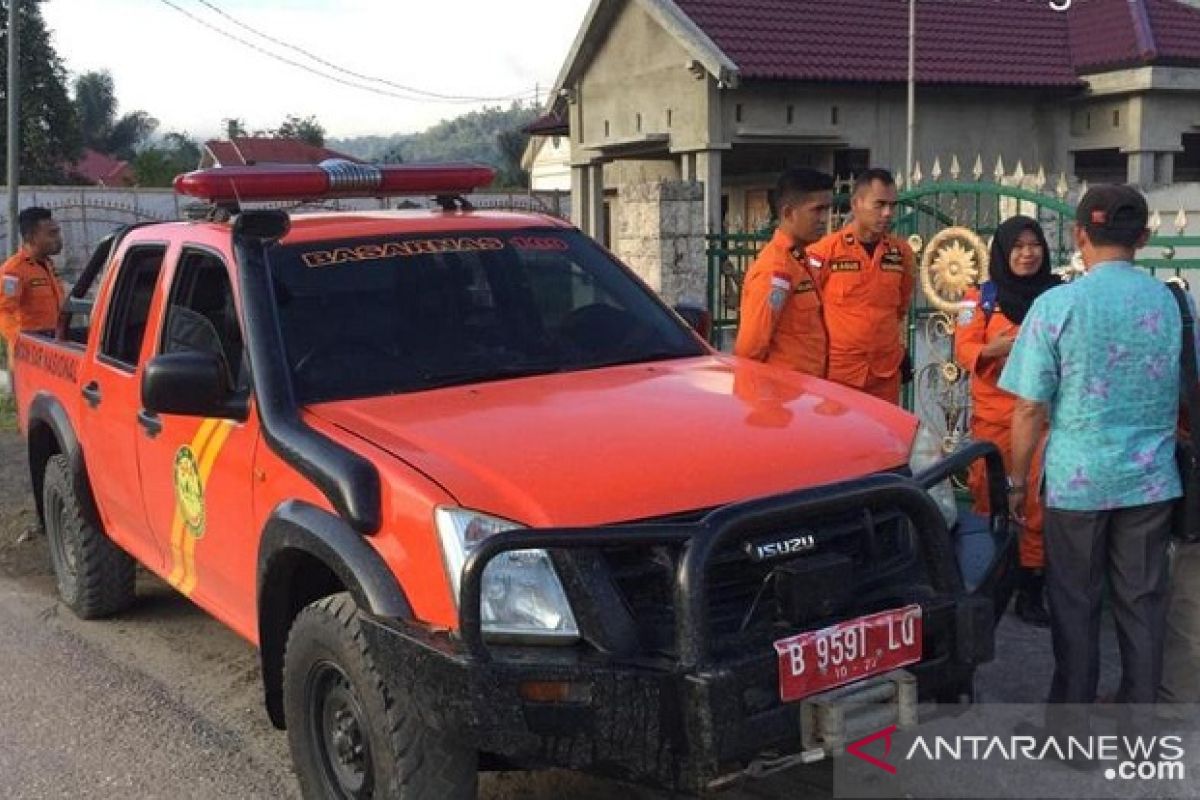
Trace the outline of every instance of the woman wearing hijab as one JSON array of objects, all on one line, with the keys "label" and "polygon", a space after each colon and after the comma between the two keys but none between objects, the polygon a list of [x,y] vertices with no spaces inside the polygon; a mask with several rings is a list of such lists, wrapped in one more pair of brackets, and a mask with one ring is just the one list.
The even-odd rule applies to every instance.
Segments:
[{"label": "woman wearing hijab", "polygon": [[[1030,306],[1039,295],[1061,282],[1051,271],[1051,258],[1045,235],[1035,219],[1018,215],[1005,221],[995,233],[990,254],[989,281],[966,294],[966,306],[959,316],[955,340],[955,359],[969,371],[972,402],[971,434],[974,439],[992,441],[1001,451],[1008,475],[1011,469],[1012,442],[1010,428],[1016,397],[997,387],[1000,375]],[[1015,610],[1020,619],[1039,627],[1047,627],[1050,620],[1043,601],[1044,569],[1041,498],[1037,492],[1030,492],[1026,502],[1024,530],[1020,539],[1020,573]],[[975,462],[968,477],[977,513],[988,513],[987,473],[982,462]],[[1040,457],[1035,459],[1028,485],[1037,486],[1041,468]]]}]

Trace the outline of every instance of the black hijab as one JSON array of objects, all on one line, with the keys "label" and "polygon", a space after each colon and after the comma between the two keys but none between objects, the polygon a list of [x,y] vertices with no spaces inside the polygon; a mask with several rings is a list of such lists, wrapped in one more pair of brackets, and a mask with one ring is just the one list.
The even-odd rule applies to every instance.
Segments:
[{"label": "black hijab", "polygon": [[[1032,218],[1020,215],[1008,219],[999,226],[992,241],[990,258],[989,277],[997,289],[997,298],[1000,309],[1009,320],[1018,325],[1022,324],[1033,301],[1043,292],[1060,284],[1062,280],[1051,271],[1051,260],[1049,246],[1041,226]],[[1010,264],[1011,253],[1020,235],[1027,230],[1032,231],[1041,243],[1043,253],[1041,266],[1037,272],[1029,276],[1018,276],[1012,270]]]}]

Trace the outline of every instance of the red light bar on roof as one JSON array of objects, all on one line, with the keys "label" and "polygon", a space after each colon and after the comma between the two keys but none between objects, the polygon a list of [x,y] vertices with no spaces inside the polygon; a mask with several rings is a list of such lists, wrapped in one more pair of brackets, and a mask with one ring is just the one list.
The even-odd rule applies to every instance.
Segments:
[{"label": "red light bar on roof", "polygon": [[372,197],[402,195],[464,195],[490,184],[495,174],[492,168],[475,164],[379,165],[359,164],[341,160],[329,160],[317,165],[272,165],[210,168],[179,175],[173,180],[176,192],[214,203],[239,203],[244,201],[315,200],[337,197]]}]

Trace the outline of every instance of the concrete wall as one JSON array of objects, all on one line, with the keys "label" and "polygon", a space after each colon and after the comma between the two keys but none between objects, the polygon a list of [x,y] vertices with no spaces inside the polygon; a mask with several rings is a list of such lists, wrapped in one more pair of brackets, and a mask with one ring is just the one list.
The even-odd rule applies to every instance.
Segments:
[{"label": "concrete wall", "polygon": [[686,301],[704,304],[707,290],[707,267],[705,255],[703,189],[695,182],[656,181],[647,183],[625,185],[622,189],[622,214],[614,227],[613,244],[615,253],[670,304]]},{"label": "concrete wall", "polygon": [[707,77],[698,78],[687,67],[690,57],[686,50],[638,5],[627,1],[577,87],[576,103],[571,106],[572,163],[589,163],[597,157],[596,148],[653,134],[667,134],[672,151],[703,147],[708,140]]}]

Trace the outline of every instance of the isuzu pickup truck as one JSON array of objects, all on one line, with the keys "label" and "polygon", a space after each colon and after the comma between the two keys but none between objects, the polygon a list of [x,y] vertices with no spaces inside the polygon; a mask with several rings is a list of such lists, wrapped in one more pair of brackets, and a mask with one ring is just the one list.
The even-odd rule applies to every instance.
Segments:
[{"label": "isuzu pickup truck", "polygon": [[[462,798],[475,796],[478,771],[562,767],[683,791],[699,791],[838,754],[858,727],[889,719],[912,725],[917,701],[969,701],[976,666],[992,657],[996,614],[1006,600],[1014,559],[999,456],[983,443],[944,457],[939,439],[903,410],[841,386],[720,354],[698,332],[703,314],[669,308],[617,259],[567,223],[540,214],[473,210],[463,196],[491,181],[490,169],[468,166],[368,167],[335,162],[318,166],[223,168],[180,175],[176,188],[212,206],[204,220],[126,227],[101,242],[69,296],[56,330],[22,333],[14,348],[15,390],[36,498],[62,600],[84,619],[116,615],[135,601],[135,565],[154,573],[259,648],[267,714],[287,735],[306,798]],[[978,457],[990,463],[993,518],[981,522],[990,557],[964,571],[957,509],[946,480]],[[436,196],[432,210],[291,214],[253,204],[396,194]]]}]

